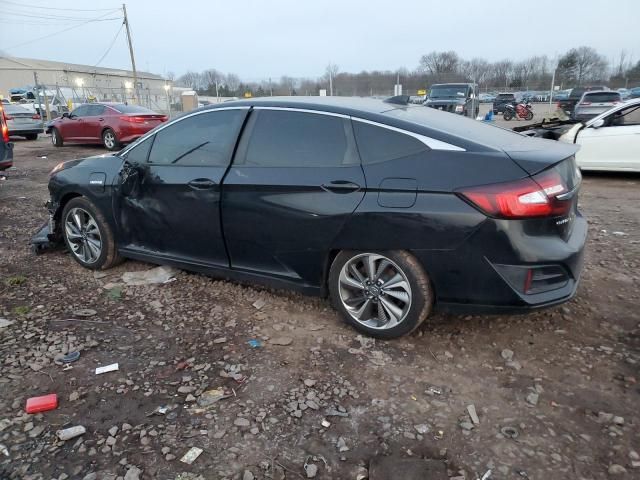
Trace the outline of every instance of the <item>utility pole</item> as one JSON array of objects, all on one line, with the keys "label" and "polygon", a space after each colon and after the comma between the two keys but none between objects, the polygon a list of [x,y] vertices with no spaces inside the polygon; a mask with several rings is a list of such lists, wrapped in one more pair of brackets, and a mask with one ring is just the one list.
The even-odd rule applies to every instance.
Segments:
[{"label": "utility pole", "polygon": [[42,107],[40,99],[40,88],[38,82],[37,74],[34,70],[33,74],[34,76],[34,81],[36,90],[37,100],[38,100],[39,112],[41,120],[41,124],[44,132],[44,117],[42,109]]},{"label": "utility pole", "polygon": [[333,85],[332,70],[330,66],[329,71],[329,84],[330,96],[333,96]]},{"label": "utility pole", "polygon": [[124,23],[126,30],[127,37],[130,54],[133,74],[134,90],[137,103],[140,104],[140,100],[138,92],[138,84],[136,67],[133,48],[132,43],[130,29],[127,15],[126,6],[125,4],[122,5],[124,17]]}]

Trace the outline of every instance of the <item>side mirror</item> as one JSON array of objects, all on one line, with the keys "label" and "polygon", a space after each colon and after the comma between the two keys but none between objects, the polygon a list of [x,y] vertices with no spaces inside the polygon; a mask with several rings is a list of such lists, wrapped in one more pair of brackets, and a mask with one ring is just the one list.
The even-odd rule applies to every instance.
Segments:
[{"label": "side mirror", "polygon": [[591,126],[593,128],[597,129],[602,127],[606,124],[605,123],[604,119],[598,119],[598,120],[594,122]]}]

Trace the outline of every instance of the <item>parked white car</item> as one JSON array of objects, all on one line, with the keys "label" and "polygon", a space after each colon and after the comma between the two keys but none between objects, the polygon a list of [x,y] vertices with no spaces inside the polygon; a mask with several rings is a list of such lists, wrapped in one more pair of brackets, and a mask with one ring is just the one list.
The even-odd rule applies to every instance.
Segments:
[{"label": "parked white car", "polygon": [[562,142],[579,144],[581,148],[576,154],[576,163],[583,170],[630,171],[640,172],[640,98],[630,100],[611,109],[584,123],[578,123],[557,139]]}]

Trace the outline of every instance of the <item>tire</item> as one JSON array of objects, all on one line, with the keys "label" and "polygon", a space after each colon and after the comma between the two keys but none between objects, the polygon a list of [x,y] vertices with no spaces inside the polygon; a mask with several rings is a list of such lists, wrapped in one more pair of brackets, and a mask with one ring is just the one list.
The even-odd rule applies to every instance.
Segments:
[{"label": "tire", "polygon": [[63,146],[64,141],[63,138],[60,133],[56,128],[52,128],[51,131],[51,137],[52,143],[55,147],[59,147]]},{"label": "tire", "polygon": [[120,150],[121,146],[117,139],[115,132],[112,129],[108,128],[102,132],[102,138],[103,144],[107,150],[111,151]]},{"label": "tire", "polygon": [[532,111],[528,111],[526,116],[525,119],[525,120],[529,121],[532,120],[534,115]]},{"label": "tire", "polygon": [[503,114],[503,119],[507,121],[510,121],[513,117],[512,113],[511,113],[507,110],[505,110]]},{"label": "tire", "polygon": [[25,135],[25,137],[26,139],[31,141],[39,139],[38,138],[38,134],[29,134]]},{"label": "tire", "polygon": [[[400,250],[370,252],[343,251],[338,254],[332,264],[328,279],[330,296],[334,308],[339,311],[345,321],[359,331],[373,337],[384,339],[396,338],[412,332],[428,317],[433,307],[434,297],[429,278],[417,259],[408,252]],[[371,259],[373,275],[367,274],[369,261]],[[399,279],[391,285],[392,278]],[[385,288],[385,283],[390,285]]]},{"label": "tire", "polygon": [[72,257],[83,267],[94,270],[106,270],[116,265],[122,261],[117,251],[113,233],[105,218],[98,208],[90,201],[84,197],[77,197],[70,200],[64,207],[61,218],[61,228],[65,243]]}]

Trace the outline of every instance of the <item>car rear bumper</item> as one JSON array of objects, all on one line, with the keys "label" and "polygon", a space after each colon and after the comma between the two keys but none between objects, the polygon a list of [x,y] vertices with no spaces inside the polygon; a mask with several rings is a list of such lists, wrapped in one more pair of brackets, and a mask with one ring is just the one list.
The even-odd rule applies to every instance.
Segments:
[{"label": "car rear bumper", "polygon": [[[432,281],[436,296],[436,308],[443,311],[462,313],[515,313],[552,306],[568,301],[575,295],[580,279],[583,263],[583,255],[587,232],[587,221],[577,212],[571,219],[570,232],[564,236],[555,234],[543,235],[531,233],[533,221],[503,220],[488,219],[460,248],[449,251],[413,251],[425,267]],[[548,272],[549,270],[563,273],[547,285],[543,283],[528,290],[518,280],[517,271]]]},{"label": "car rear bumper", "polygon": [[33,134],[39,134],[43,133],[43,131],[42,127],[34,127],[28,128],[24,127],[26,128],[10,129],[9,131],[9,135],[12,136],[17,135],[17,136]]}]

